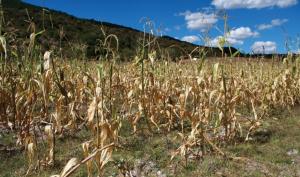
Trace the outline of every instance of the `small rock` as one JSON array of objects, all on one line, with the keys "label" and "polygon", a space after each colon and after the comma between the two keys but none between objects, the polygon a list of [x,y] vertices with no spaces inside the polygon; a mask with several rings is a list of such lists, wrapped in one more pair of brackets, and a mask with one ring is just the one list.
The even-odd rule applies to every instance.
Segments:
[{"label": "small rock", "polygon": [[160,170],[158,171],[157,172],[157,177],[166,177],[166,174],[163,174]]},{"label": "small rock", "polygon": [[287,155],[291,156],[296,155],[300,152],[296,149],[292,149],[288,151],[287,154]]}]

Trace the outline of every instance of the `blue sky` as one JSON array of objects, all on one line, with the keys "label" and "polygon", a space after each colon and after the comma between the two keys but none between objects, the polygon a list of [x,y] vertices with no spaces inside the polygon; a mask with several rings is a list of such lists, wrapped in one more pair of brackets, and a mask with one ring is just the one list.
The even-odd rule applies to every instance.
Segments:
[{"label": "blue sky", "polygon": [[[290,49],[295,52],[299,50],[298,37],[300,34],[300,5],[297,0],[210,0],[137,0],[60,0],[24,0],[25,2],[54,9],[65,12],[78,17],[114,23],[142,30],[144,25],[139,21],[143,17],[147,17],[154,21],[157,28],[161,28],[164,34],[183,40],[199,44],[203,44],[217,46],[223,33],[224,21],[221,14],[225,11],[228,15],[228,25],[230,30],[226,35],[227,43],[246,52],[263,52],[268,53],[279,52],[281,53],[286,52],[285,41],[289,38]],[[206,40],[202,40],[205,36]]]}]

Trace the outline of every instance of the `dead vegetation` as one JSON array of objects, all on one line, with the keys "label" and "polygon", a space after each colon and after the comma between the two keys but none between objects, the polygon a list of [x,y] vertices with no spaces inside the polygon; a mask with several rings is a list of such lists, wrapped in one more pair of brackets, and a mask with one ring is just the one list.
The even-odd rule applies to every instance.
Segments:
[{"label": "dead vegetation", "polygon": [[[33,21],[29,27],[32,33],[24,45],[16,48],[7,45],[6,41],[10,36],[1,36],[0,105],[0,133],[13,132],[15,142],[14,147],[25,153],[27,162],[26,173],[21,175],[29,175],[36,171],[48,169],[61,162],[56,158],[56,153],[59,148],[57,140],[69,137],[83,130],[89,132],[89,136],[78,144],[82,149],[82,158],[74,157],[69,160],[59,174],[54,176],[66,177],[71,175],[82,166],[86,167],[87,176],[102,175],[107,164],[116,150],[124,148],[127,143],[126,138],[134,136],[151,136],[155,134],[162,136],[173,135],[173,139],[181,143],[175,148],[170,156],[171,160],[179,157],[187,168],[191,159],[204,159],[208,154],[215,153],[226,159],[237,160],[244,159],[226,153],[223,148],[229,145],[250,141],[254,132],[259,128],[274,110],[287,109],[299,104],[300,96],[300,58],[294,59],[288,57],[283,61],[264,62],[259,59],[250,59],[242,62],[232,58],[223,58],[213,62],[209,61],[204,58],[194,62],[180,64],[170,61],[166,54],[164,60],[159,61],[154,47],[156,39],[145,34],[141,42],[134,62],[124,63],[118,63],[118,38],[114,35],[106,35],[104,30],[105,40],[100,42],[99,47],[106,52],[101,61],[88,62],[75,59],[68,60],[51,51],[42,52],[36,41],[39,35],[43,35],[43,31],[37,33]],[[7,144],[1,144],[1,152],[10,151]],[[125,176],[130,172],[123,168],[120,173]],[[152,23],[147,21],[147,26]]]}]

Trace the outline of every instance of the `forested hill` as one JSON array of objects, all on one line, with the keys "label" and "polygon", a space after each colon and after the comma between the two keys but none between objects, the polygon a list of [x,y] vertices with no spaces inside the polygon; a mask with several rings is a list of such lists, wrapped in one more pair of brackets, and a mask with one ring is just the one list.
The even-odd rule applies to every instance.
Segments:
[{"label": "forested hill", "polygon": [[[25,43],[29,41],[29,37],[34,29],[36,33],[45,30],[37,39],[38,42],[43,49],[44,50],[54,50],[62,48],[62,53],[67,56],[72,55],[78,56],[83,50],[87,57],[96,57],[99,53],[96,52],[96,47],[99,46],[99,41],[104,39],[103,31],[105,31],[106,35],[113,34],[117,36],[119,41],[119,55],[123,60],[131,59],[136,55],[139,45],[140,47],[139,41],[143,36],[143,32],[132,28],[106,22],[102,22],[86,19],[81,19],[65,13],[45,8],[40,7],[23,2],[19,0],[2,0],[2,4],[4,13],[4,23],[2,32],[8,37],[8,43]],[[173,58],[181,56],[185,56],[196,48],[196,45],[178,40],[168,36],[157,37],[157,43],[155,47],[162,51],[169,54]],[[202,47],[207,56],[221,56],[221,52],[218,48]],[[232,48],[231,49],[225,48],[225,53],[233,53],[237,51],[236,49]],[[102,26],[103,32],[101,29]]]}]

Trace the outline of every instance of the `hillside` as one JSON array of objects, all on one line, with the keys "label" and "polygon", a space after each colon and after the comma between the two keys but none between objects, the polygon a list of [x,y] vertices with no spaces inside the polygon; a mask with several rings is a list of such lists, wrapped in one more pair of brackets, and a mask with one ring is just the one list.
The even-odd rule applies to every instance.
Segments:
[{"label": "hillside", "polygon": [[[62,51],[64,56],[77,55],[76,50],[82,50],[86,45],[86,55],[89,57],[96,57],[95,47],[97,46],[97,39],[105,39],[100,28],[102,26],[106,34],[115,34],[119,40],[119,51],[120,57],[124,60],[131,59],[136,53],[138,46],[138,40],[143,37],[143,32],[131,28],[105,22],[99,22],[94,20],[82,19],[58,11],[47,9],[22,2],[19,0],[2,0],[4,12],[5,23],[3,31],[8,37],[8,43],[16,43],[17,40],[20,44],[28,43],[30,35],[34,27],[36,32],[44,30],[46,31],[37,39],[44,50],[58,50],[60,45],[62,46]],[[185,56],[198,46],[196,45],[178,40],[168,36],[164,36],[157,39],[160,49],[168,52],[172,58],[181,56]],[[207,52],[207,56],[221,56],[221,51],[217,48],[201,47]],[[229,49],[225,47],[225,52],[229,54]],[[230,51],[234,53],[237,50],[233,48]]]}]

